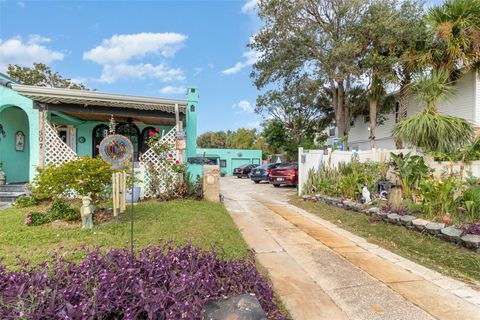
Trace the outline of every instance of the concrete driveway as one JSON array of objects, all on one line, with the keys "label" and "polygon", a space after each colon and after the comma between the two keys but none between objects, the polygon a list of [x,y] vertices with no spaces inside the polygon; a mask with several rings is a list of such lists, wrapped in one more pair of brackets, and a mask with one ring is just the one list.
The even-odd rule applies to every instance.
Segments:
[{"label": "concrete driveway", "polygon": [[289,197],[297,191],[292,188],[276,188],[267,184],[258,185],[249,180],[227,177],[221,179],[221,191],[224,196],[227,208],[248,244],[253,248],[260,263],[268,270],[276,291],[281,297],[294,319],[409,319],[480,319],[480,294],[461,282],[448,278],[383,249],[320,218],[288,203]]}]

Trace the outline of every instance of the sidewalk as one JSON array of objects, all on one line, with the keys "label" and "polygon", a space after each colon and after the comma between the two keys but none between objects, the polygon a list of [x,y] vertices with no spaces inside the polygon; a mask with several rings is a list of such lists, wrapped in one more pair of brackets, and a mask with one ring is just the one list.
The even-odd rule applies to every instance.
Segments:
[{"label": "sidewalk", "polygon": [[249,180],[222,179],[221,190],[225,197],[225,204],[249,245],[255,250],[258,259],[268,270],[276,290],[295,319],[480,319],[480,294],[462,283],[425,268],[368,242],[318,217],[287,203],[288,196],[293,193],[292,189],[274,189],[268,185],[252,185]]}]

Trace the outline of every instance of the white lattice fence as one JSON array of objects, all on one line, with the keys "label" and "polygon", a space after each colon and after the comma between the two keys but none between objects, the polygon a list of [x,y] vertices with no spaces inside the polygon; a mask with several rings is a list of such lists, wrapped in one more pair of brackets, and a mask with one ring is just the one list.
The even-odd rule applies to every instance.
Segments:
[{"label": "white lattice fence", "polygon": [[45,164],[62,164],[73,160],[78,157],[76,153],[59,137],[57,132],[47,120],[45,120],[44,128],[45,132],[44,143],[44,158]]},{"label": "white lattice fence", "polygon": [[[173,177],[176,173],[167,165],[165,160],[153,150],[150,147],[141,157],[141,161],[140,165],[144,167],[143,173],[144,193],[146,197],[154,196],[152,188],[152,181],[155,177],[151,176],[155,174],[159,177],[162,173],[162,176],[169,175]],[[157,145],[166,144],[170,147],[169,153],[173,154],[173,162],[179,157],[175,149],[176,141],[176,129],[175,127],[158,140]],[[163,191],[166,187],[166,180],[159,180],[158,190]]]}]

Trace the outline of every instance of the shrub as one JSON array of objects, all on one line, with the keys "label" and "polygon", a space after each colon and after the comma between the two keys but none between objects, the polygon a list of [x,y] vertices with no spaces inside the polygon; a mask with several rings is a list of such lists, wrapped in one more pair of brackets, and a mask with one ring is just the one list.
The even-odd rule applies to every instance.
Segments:
[{"label": "shrub", "polygon": [[31,196],[22,195],[15,201],[14,206],[18,208],[24,208],[34,206],[38,204],[38,202],[36,198]]},{"label": "shrub", "polygon": [[379,163],[369,162],[362,163],[357,161],[353,161],[348,163],[341,163],[335,168],[329,170],[323,169],[319,171],[309,170],[307,181],[304,185],[304,193],[307,194],[318,192],[331,196],[339,197],[339,196],[351,199],[358,199],[361,195],[363,186],[366,184],[371,192],[375,191],[376,184],[382,177]]},{"label": "shrub", "polygon": [[34,186],[31,194],[39,200],[55,199],[68,192],[73,192],[82,195],[89,195],[94,202],[103,195],[105,188],[110,184],[112,172],[109,164],[98,158],[82,157],[76,160],[68,162],[60,166],[56,166],[52,164],[43,169],[38,169],[37,175],[34,179]]},{"label": "shrub", "polygon": [[25,218],[25,225],[36,226],[52,222],[56,220],[70,221],[74,221],[79,220],[80,214],[68,204],[68,203],[61,199],[56,199],[50,208],[44,213],[40,212],[29,212]]},{"label": "shrub", "polygon": [[56,254],[51,262],[46,262],[32,268],[24,264],[19,271],[7,272],[5,267],[0,266],[0,300],[2,304],[0,311],[0,318],[5,319],[23,318],[44,319],[202,319],[205,304],[209,301],[232,295],[244,293],[254,293],[270,319],[288,319],[281,312],[274,301],[274,293],[266,278],[262,276],[256,268],[253,254],[244,259],[226,261],[220,258],[213,250],[203,251],[190,245],[177,247],[170,243],[160,247],[151,246],[141,250],[133,257],[128,249],[111,249],[103,255],[98,249],[87,252],[82,261],[76,264],[66,260],[60,253]]}]

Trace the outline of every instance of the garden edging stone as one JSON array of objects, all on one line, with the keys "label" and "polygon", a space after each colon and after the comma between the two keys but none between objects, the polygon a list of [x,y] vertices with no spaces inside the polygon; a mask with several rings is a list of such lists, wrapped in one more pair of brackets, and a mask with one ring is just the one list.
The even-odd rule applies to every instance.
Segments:
[{"label": "garden edging stone", "polygon": [[412,221],[418,219],[414,216],[410,215],[405,215],[400,217],[400,223],[405,226],[409,228],[413,227],[412,226]]},{"label": "garden edging stone", "polygon": [[448,227],[441,229],[441,236],[447,240],[450,241],[457,243],[460,242],[461,238],[462,234],[463,236],[463,231],[464,230],[453,227],[449,226],[451,227]]},{"label": "garden edging stone", "polygon": [[465,244],[466,247],[474,250],[478,252],[480,252],[480,235],[479,235],[468,234],[461,237],[461,241]]},{"label": "garden edging stone", "polygon": [[441,233],[441,229],[445,228],[445,224],[444,223],[440,223],[430,222],[425,227],[426,230],[430,233],[434,235],[438,235]]},{"label": "garden edging stone", "polygon": [[451,226],[447,227],[444,223],[433,222],[410,215],[399,215],[393,212],[385,212],[377,207],[365,208],[365,205],[348,200],[342,200],[319,194],[317,194],[313,197],[325,203],[361,213],[378,217],[386,222],[399,225],[402,225],[411,230],[416,230],[421,232],[425,230],[429,233],[443,240],[457,243],[461,243],[466,247],[480,253],[480,235],[468,234],[464,235],[464,230]]},{"label": "garden edging stone", "polygon": [[428,223],[430,223],[429,221],[422,219],[419,218],[412,221],[412,223],[417,230],[419,231],[423,231]]}]

